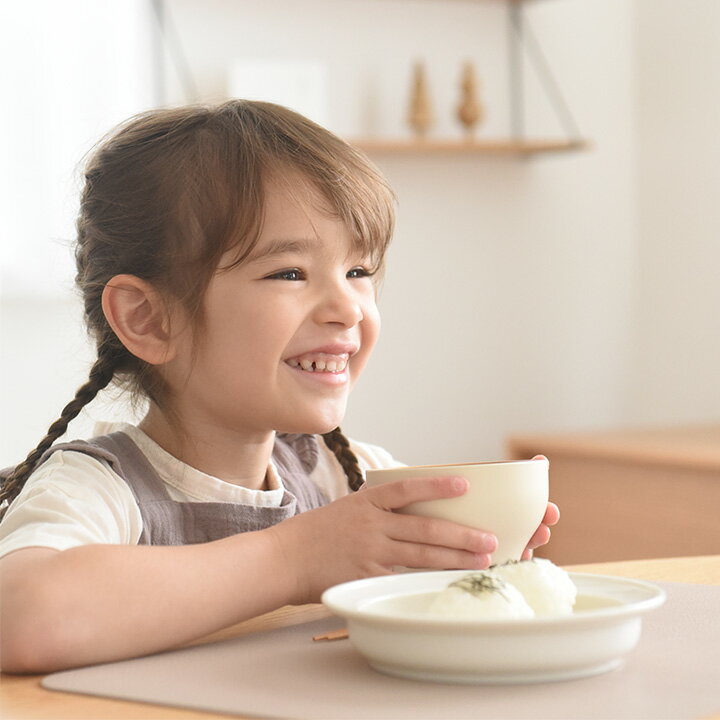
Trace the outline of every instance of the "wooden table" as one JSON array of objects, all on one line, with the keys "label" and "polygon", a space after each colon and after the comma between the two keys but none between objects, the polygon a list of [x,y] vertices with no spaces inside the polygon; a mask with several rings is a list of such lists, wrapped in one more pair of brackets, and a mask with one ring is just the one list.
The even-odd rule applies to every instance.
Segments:
[{"label": "wooden table", "polygon": [[527,458],[539,453],[546,455],[551,461],[550,480],[551,497],[561,508],[562,518],[549,545],[538,553],[561,565],[654,557],[711,555],[720,553],[720,532],[717,512],[720,507],[720,425],[617,430],[601,432],[518,435],[507,440],[508,454],[511,459]]},{"label": "wooden table", "polygon": [[[22,676],[0,675],[0,716],[5,720],[129,720],[203,720],[228,718],[223,715],[100,698],[47,691],[40,686],[41,676]],[[652,580],[720,585],[720,555],[711,556],[657,559],[569,566],[568,570],[630,577]],[[315,620],[329,615],[322,606],[312,605],[294,608],[283,608],[275,612],[233,627],[204,639],[204,642]]]}]

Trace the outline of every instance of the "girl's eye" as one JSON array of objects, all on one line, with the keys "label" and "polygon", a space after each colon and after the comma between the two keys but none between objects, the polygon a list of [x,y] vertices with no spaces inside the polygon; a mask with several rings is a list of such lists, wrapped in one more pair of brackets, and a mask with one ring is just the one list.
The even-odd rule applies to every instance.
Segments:
[{"label": "girl's eye", "polygon": [[361,278],[370,277],[374,274],[363,267],[359,266],[350,270],[347,274],[348,279],[356,279]]},{"label": "girl's eye", "polygon": [[294,268],[280,271],[267,276],[267,279],[274,279],[292,281],[299,281],[305,279],[303,272],[298,269]]}]

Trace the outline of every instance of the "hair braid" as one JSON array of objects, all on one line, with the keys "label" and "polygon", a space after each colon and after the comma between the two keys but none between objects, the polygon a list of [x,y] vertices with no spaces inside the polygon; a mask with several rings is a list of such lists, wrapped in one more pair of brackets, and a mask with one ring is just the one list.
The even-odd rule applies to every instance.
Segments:
[{"label": "hair braid", "polygon": [[16,497],[31,474],[42,456],[60,436],[64,434],[69,424],[80,412],[86,405],[94,399],[98,392],[107,386],[113,380],[115,361],[112,355],[108,353],[101,353],[89,372],[89,380],[78,389],[73,400],[65,406],[59,418],[51,424],[46,435],[24,461],[15,467],[4,483],[0,493],[0,502],[5,501],[10,502]]},{"label": "hair braid", "polygon": [[351,449],[347,439],[339,427],[322,435],[326,445],[332,450],[345,472],[351,491],[358,491],[364,482],[364,477],[359,467],[358,461],[356,456]]}]

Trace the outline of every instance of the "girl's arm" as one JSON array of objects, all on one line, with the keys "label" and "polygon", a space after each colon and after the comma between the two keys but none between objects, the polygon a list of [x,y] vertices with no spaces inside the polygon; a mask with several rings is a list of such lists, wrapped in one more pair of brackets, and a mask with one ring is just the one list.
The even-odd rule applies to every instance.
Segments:
[{"label": "girl's arm", "polygon": [[283,605],[318,601],[323,590],[337,582],[390,572],[395,565],[435,568],[453,567],[471,569],[486,567],[497,540],[491,535],[447,522],[391,512],[412,502],[462,495],[468,482],[454,477],[398,481],[342,498],[325,507],[299,515],[267,530],[245,533],[209,543],[184,546],[88,545],[60,551],[38,548],[20,549],[0,559],[0,656],[3,670],[13,672],[40,672],[131,657],[171,648]]},{"label": "girl's arm", "polygon": [[270,570],[273,559],[273,542],[265,532],[252,532],[205,544],[176,546],[87,545],[63,551],[40,548],[21,549],[0,560],[0,655],[3,672],[39,672],[120,659],[154,652],[188,642],[220,628],[280,606],[290,601],[289,580]]}]

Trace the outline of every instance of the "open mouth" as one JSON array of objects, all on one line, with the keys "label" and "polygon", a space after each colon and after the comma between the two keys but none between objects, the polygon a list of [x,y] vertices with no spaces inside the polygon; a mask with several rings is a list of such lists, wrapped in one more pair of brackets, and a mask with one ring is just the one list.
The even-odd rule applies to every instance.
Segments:
[{"label": "open mouth", "polygon": [[288,359],[286,363],[292,367],[308,372],[328,373],[339,374],[345,371],[347,367],[349,359],[349,353],[338,354],[340,355],[321,353],[312,353]]}]

